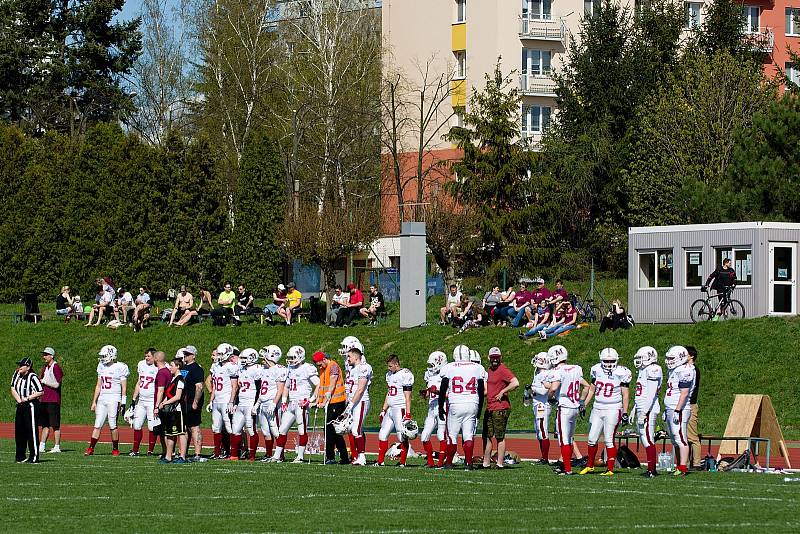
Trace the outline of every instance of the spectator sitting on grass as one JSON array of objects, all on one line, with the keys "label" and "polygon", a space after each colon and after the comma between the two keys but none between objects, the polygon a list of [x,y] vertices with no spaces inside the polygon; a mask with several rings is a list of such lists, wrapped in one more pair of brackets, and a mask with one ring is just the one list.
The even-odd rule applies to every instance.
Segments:
[{"label": "spectator sitting on grass", "polygon": [[253,300],[254,300],[252,293],[246,290],[244,284],[240,284],[238,287],[238,292],[234,309],[233,319],[237,325],[241,325],[241,321],[240,316],[249,313],[252,309]]},{"label": "spectator sitting on grass", "polygon": [[329,326],[335,326],[337,322],[339,313],[348,302],[349,297],[349,293],[343,293],[341,285],[337,284],[335,287],[330,308],[327,313],[326,320],[326,324]]},{"label": "spectator sitting on grass", "polygon": [[175,323],[175,326],[183,326],[189,323],[193,317],[198,317],[201,315],[209,315],[214,308],[211,294],[204,285],[200,285],[200,304],[189,310]]},{"label": "spectator sitting on grass", "polygon": [[557,305],[561,302],[568,301],[570,300],[569,295],[564,288],[562,280],[558,279],[556,281],[556,288],[549,297],[548,301],[550,304]]},{"label": "spectator sitting on grass", "polygon": [[541,339],[546,340],[547,338],[557,336],[572,329],[576,328],[577,316],[577,311],[573,306],[571,302],[567,301],[561,303],[554,312],[552,321],[549,327],[539,332]]},{"label": "spectator sitting on grass", "polygon": [[472,318],[472,309],[473,303],[468,295],[462,295],[460,301],[459,306],[456,310],[456,312],[453,316],[452,321],[454,327],[462,327],[466,322]]},{"label": "spectator sitting on grass", "polygon": [[226,325],[232,315],[236,297],[234,292],[231,289],[231,283],[226,283],[217,300],[219,307],[213,310],[211,314],[212,316],[214,325],[222,326]]},{"label": "spectator sitting on grass", "polygon": [[131,327],[136,331],[141,329],[145,320],[149,318],[149,312],[151,305],[151,299],[145,286],[141,286],[139,289],[139,293],[134,301],[135,307],[131,324]]},{"label": "spectator sitting on grass", "polygon": [[453,317],[457,316],[458,312],[458,308],[460,304],[462,295],[455,284],[451,284],[446,298],[445,306],[440,309],[440,325],[447,324],[448,316]]},{"label": "spectator sitting on grass", "polygon": [[[105,314],[106,315],[110,316],[114,313],[113,300],[113,296],[112,292],[108,290],[104,290],[102,286],[98,286],[98,292],[95,300],[95,304],[92,309],[89,316],[88,321],[84,326],[88,327],[93,326],[99,326]],[[98,316],[95,324],[92,324],[95,314]]]},{"label": "spectator sitting on grass", "polygon": [[183,319],[185,314],[189,313],[194,305],[194,300],[192,294],[188,292],[186,286],[182,284],[180,291],[176,297],[168,326],[172,326],[175,322],[176,315],[179,320]]},{"label": "spectator sitting on grass", "polygon": [[602,318],[599,328],[599,332],[603,332],[606,330],[615,330],[619,328],[626,329],[630,328],[633,326],[626,313],[624,308],[619,300],[614,300],[611,304],[611,308],[607,315]]},{"label": "spectator sitting on grass", "polygon": [[65,322],[68,322],[73,313],[73,304],[74,300],[70,295],[70,290],[69,286],[63,286],[60,293],[56,298],[56,314],[60,316],[65,316]]},{"label": "spectator sitting on grass", "polygon": [[297,290],[294,282],[289,282],[287,285],[286,301],[284,307],[285,315],[282,315],[286,321],[287,326],[291,324],[292,315],[299,312],[302,302],[302,294]]},{"label": "spectator sitting on grass", "polygon": [[484,308],[479,303],[475,302],[471,304],[471,308],[468,318],[465,320],[458,333],[462,333],[471,328],[478,328],[487,324],[488,324],[488,315]]},{"label": "spectator sitting on grass", "polygon": [[352,283],[348,284],[349,297],[348,302],[339,313],[338,316],[337,326],[345,326],[350,324],[359,314],[364,302],[364,297],[362,292]]},{"label": "spectator sitting on grass", "polygon": [[119,287],[117,292],[116,307],[114,313],[115,319],[124,322],[128,322],[128,313],[133,311],[135,307],[133,298],[130,292],[123,287]]},{"label": "spectator sitting on grass", "polygon": [[507,322],[513,302],[515,301],[516,293],[513,286],[509,286],[507,291],[501,293],[501,297],[502,299],[495,309],[495,320],[502,325],[505,326]]},{"label": "spectator sitting on grass", "polygon": [[263,311],[267,316],[267,320],[271,322],[273,315],[278,314],[284,316],[281,311],[286,301],[286,287],[282,284],[278,284],[272,295],[273,299],[273,303],[267,304]]},{"label": "spectator sitting on grass", "polygon": [[529,310],[532,295],[527,289],[527,282],[523,281],[520,284],[520,290],[515,294],[515,298],[512,304],[508,309],[506,314],[511,321],[511,326],[517,328],[525,316],[526,310]]},{"label": "spectator sitting on grass", "polygon": [[377,315],[385,310],[385,306],[384,297],[375,285],[370,285],[369,291],[370,289],[369,299],[370,297],[369,307],[364,307],[360,309],[360,314],[364,317],[369,319],[369,325],[373,326],[377,324]]},{"label": "spectator sitting on grass", "polygon": [[486,292],[483,298],[482,305],[484,310],[487,315],[493,318],[495,313],[495,308],[502,300],[499,286],[494,286],[490,291]]},{"label": "spectator sitting on grass", "polygon": [[551,316],[550,307],[543,301],[536,306],[531,320],[527,325],[528,330],[524,332],[520,332],[517,336],[521,339],[525,339],[533,336],[542,330],[546,329],[550,324]]}]

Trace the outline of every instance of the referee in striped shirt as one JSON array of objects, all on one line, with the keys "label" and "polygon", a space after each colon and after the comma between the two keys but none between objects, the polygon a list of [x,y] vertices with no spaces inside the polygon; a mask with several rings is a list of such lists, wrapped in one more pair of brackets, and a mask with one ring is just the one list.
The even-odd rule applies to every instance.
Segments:
[{"label": "referee in striped shirt", "polygon": [[[36,373],[31,372],[32,360],[26,357],[17,362],[18,369],[13,374],[11,385],[11,393],[16,403],[15,433],[16,443],[16,463],[38,463],[39,459],[37,417],[39,406],[39,399],[43,394],[43,387]],[[26,447],[31,453],[26,457]]]}]

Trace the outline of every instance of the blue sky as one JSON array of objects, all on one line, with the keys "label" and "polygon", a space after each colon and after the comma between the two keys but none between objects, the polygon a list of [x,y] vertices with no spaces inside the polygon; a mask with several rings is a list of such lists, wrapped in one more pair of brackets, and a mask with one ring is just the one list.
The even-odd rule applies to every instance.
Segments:
[{"label": "blue sky", "polygon": [[125,4],[119,17],[123,20],[128,20],[133,18],[137,16],[141,9],[141,0],[126,0]]}]

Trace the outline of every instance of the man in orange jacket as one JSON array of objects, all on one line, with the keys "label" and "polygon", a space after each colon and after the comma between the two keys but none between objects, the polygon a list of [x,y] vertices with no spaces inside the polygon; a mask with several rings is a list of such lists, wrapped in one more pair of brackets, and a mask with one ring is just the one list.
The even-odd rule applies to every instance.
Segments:
[{"label": "man in orange jacket", "polygon": [[336,464],[334,449],[338,449],[341,464],[349,464],[350,460],[344,437],[336,433],[333,426],[330,422],[336,419],[346,410],[346,393],[344,385],[344,378],[340,366],[325,353],[319,351],[313,354],[313,362],[318,366],[320,373],[320,380],[317,397],[318,407],[326,409],[325,442],[325,465]]}]

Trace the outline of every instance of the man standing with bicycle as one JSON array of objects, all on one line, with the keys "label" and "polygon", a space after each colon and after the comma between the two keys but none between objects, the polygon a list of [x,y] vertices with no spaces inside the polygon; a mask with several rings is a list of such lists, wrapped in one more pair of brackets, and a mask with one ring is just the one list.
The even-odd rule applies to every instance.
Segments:
[{"label": "man standing with bicycle", "polygon": [[712,320],[717,321],[729,302],[730,294],[733,288],[736,284],[736,271],[731,267],[732,261],[730,258],[725,258],[722,263],[722,268],[719,267],[710,274],[701,290],[706,292],[709,286],[720,295],[720,302],[718,307]]}]

